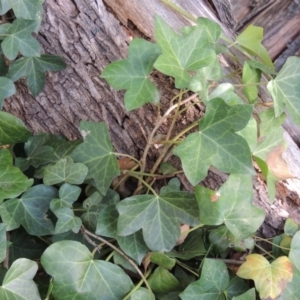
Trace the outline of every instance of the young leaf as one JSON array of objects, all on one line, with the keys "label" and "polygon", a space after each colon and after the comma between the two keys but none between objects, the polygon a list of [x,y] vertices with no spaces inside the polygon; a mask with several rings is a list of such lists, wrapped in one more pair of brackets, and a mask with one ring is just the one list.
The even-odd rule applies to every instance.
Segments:
[{"label": "young leaf", "polygon": [[0,149],[0,203],[2,203],[2,199],[11,198],[19,196],[22,192],[26,191],[33,183],[33,179],[29,179],[17,168],[12,165],[13,159],[11,153],[6,149]]},{"label": "young leaf", "polygon": [[103,123],[98,123],[85,121],[81,121],[80,127],[81,132],[84,137],[84,143],[78,145],[71,155],[74,161],[84,163],[89,169],[86,179],[93,179],[96,187],[103,195],[105,195],[113,179],[120,174],[117,159],[113,152],[113,150],[106,125]]},{"label": "young leaf", "polygon": [[264,64],[273,69],[275,69],[274,65],[266,49],[261,43],[261,42],[263,38],[263,28],[252,25],[249,25],[243,32],[237,36],[236,40],[240,45],[251,53],[257,56],[261,59]]},{"label": "young leaf", "polygon": [[237,275],[245,279],[250,279],[254,280],[256,289],[259,293],[261,299],[275,299],[281,295],[285,289],[288,282],[292,280],[293,275],[293,271],[292,264],[288,258],[284,256],[278,258],[270,264],[266,258],[261,255],[257,254],[251,254],[247,256],[246,261],[238,270]]},{"label": "young leaf", "polygon": [[88,173],[88,168],[84,164],[80,163],[74,163],[71,157],[67,156],[59,161],[53,165],[46,166],[43,173],[44,177],[44,185],[54,185],[63,182],[73,184],[82,184],[85,178]]},{"label": "young leaf", "polygon": [[36,262],[23,258],[19,259],[13,263],[7,272],[5,276],[1,287],[0,288],[0,299],[7,299],[22,300],[26,299],[37,300],[41,300],[37,287],[33,280],[32,280],[36,273],[38,269],[38,265]]},{"label": "young leaf", "polygon": [[171,192],[160,196],[150,195],[143,195],[133,196],[122,201],[117,204],[117,209],[120,215],[118,221],[118,234],[124,236],[130,235],[142,228],[143,230],[143,234],[146,245],[153,251],[170,251],[175,245],[180,235],[180,222],[186,224],[194,226],[198,224],[197,215],[198,217],[198,211],[194,195],[186,192]]},{"label": "young leaf", "polygon": [[156,16],[155,25],[155,33],[157,42],[162,50],[162,55],[158,57],[154,65],[154,67],[164,74],[171,76],[175,78],[175,84],[176,88],[187,88],[189,85],[191,77],[188,71],[193,71],[207,66],[211,64],[215,61],[216,55],[215,51],[210,46],[208,35],[204,27],[194,29],[189,35],[182,37],[177,35],[162,18]]},{"label": "young leaf", "polygon": [[27,129],[22,121],[16,117],[8,113],[0,111],[0,146],[2,145],[19,143],[27,141],[31,134],[29,130]]},{"label": "young leaf", "polygon": [[124,100],[126,109],[129,111],[140,107],[146,103],[150,102],[154,103],[158,103],[160,98],[159,92],[155,85],[151,81],[148,77],[153,69],[153,64],[161,52],[158,46],[143,39],[135,39],[129,44],[128,59],[113,62],[106,67],[100,76],[106,79],[109,84],[114,88],[118,90],[127,89]]},{"label": "young leaf", "polygon": [[4,24],[0,26],[0,33],[7,35],[1,43],[1,47],[6,57],[10,60],[15,60],[19,52],[23,55],[29,57],[36,56],[40,56],[40,44],[36,39],[32,37],[32,33],[35,29],[36,25],[35,21],[27,20],[21,18],[17,18],[12,24]]},{"label": "young leaf", "polygon": [[[16,92],[15,86],[13,82],[9,79],[5,77],[0,77],[0,111],[2,108],[4,99],[9,97],[15,94]],[[1,65],[0,67],[1,69]]]},{"label": "young leaf", "polygon": [[283,113],[285,108],[287,109],[290,115],[293,122],[298,125],[300,124],[300,104],[299,100],[300,96],[300,88],[299,84],[300,78],[300,57],[289,57],[274,80],[272,80],[268,83],[267,88],[274,100],[275,117],[279,117]]},{"label": "young leaf", "polygon": [[240,174],[255,174],[252,165],[250,149],[246,141],[240,136],[235,133],[245,127],[249,120],[253,109],[252,105],[240,105],[228,106],[223,99],[215,98],[208,102],[205,115],[201,120],[199,124],[199,132],[189,134],[185,140],[178,146],[174,149],[173,153],[180,157],[185,174],[192,185],[195,185],[205,177],[210,166],[211,165],[224,172]]},{"label": "young leaf", "polygon": [[196,186],[196,196],[200,210],[200,222],[206,225],[220,225],[224,223],[230,232],[238,239],[244,239],[250,236],[260,227],[264,220],[265,214],[263,210],[252,205],[253,196],[252,183],[251,177],[247,175],[230,175],[227,181],[221,187],[218,192],[216,192],[200,186]]},{"label": "young leaf", "polygon": [[167,270],[161,267],[159,267],[155,269],[155,270],[152,274],[148,280],[148,282],[153,292],[158,293],[167,293],[172,291],[179,287],[180,285],[179,281]]},{"label": "young leaf", "polygon": [[223,294],[227,287],[229,283],[229,277],[226,265],[221,261],[210,259],[205,258],[204,261],[200,280],[195,281],[186,288],[183,293],[180,294],[180,298],[183,300],[213,299],[217,299],[221,300],[225,299],[224,294]]},{"label": "young leaf", "polygon": [[242,77],[242,81],[246,86],[244,87],[244,91],[249,103],[254,103],[257,101],[258,95],[258,86],[254,84],[256,84],[260,82],[261,75],[261,71],[259,69],[255,69],[251,68],[247,61],[244,64]]},{"label": "young leaf", "polygon": [[[25,77],[28,86],[33,96],[37,96],[42,90],[44,86],[45,82],[45,73],[48,71],[60,71],[65,69],[66,65],[60,56],[56,56],[43,54],[38,57],[24,57],[20,58],[12,63],[9,69],[8,76],[12,81],[16,81],[22,77]],[[35,56],[33,55],[25,55],[28,56]]]},{"label": "young leaf", "polygon": [[38,0],[12,0],[14,1],[8,0],[0,0],[0,3],[2,7],[2,9],[0,9],[0,14],[2,15],[6,13],[9,9],[13,9],[16,18],[21,18],[30,20],[34,20],[36,19],[36,15],[41,12],[42,6],[42,1]]},{"label": "young leaf", "polygon": [[124,298],[128,292],[132,289],[133,285],[128,275],[119,267],[109,262],[97,260],[94,260],[93,256],[86,246],[78,242],[72,241],[62,241],[53,244],[47,248],[41,258],[41,262],[46,272],[54,278],[53,283],[53,294],[56,299],[76,299],[80,300],[91,299],[99,299],[99,294],[104,299],[118,300]]},{"label": "young leaf", "polygon": [[51,234],[53,233],[54,229],[53,225],[50,219],[46,218],[46,213],[49,208],[50,203],[52,199],[57,197],[57,190],[51,186],[51,187],[40,184],[33,187],[29,189],[19,198],[11,199],[3,203],[0,207],[0,214],[3,221],[6,225],[8,230],[12,230],[19,227],[21,224],[29,234],[34,235],[41,236]]}]

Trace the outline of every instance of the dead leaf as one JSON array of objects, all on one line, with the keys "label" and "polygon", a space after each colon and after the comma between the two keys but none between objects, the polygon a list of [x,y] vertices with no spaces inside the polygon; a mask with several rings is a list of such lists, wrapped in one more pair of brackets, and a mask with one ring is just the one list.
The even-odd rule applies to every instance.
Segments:
[{"label": "dead leaf", "polygon": [[145,273],[147,272],[147,269],[151,261],[150,260],[151,256],[153,252],[148,252],[144,258],[143,259],[142,263],[144,267]]},{"label": "dead leaf", "polygon": [[128,157],[123,157],[119,159],[118,162],[120,170],[130,170],[134,167],[136,166],[136,162],[134,161]]},{"label": "dead leaf", "polygon": [[281,145],[275,148],[267,155],[266,162],[269,168],[276,177],[281,180],[284,180],[295,177],[290,173],[290,171],[287,164],[282,155],[285,150],[285,147]]},{"label": "dead leaf", "polygon": [[181,233],[182,233],[186,232],[185,234],[181,234],[181,235],[177,241],[176,246],[177,246],[183,243],[188,235],[188,232],[187,231],[190,229],[190,226],[185,224],[181,226]]}]

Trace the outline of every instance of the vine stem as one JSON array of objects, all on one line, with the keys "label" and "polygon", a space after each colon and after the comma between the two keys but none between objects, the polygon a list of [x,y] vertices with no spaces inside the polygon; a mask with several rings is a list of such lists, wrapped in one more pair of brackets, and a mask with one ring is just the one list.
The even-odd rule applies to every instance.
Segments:
[{"label": "vine stem", "polygon": [[149,284],[141,271],[138,267],[128,256],[115,246],[109,242],[97,235],[89,231],[82,226],[81,229],[82,232],[85,237],[85,239],[87,235],[92,237],[102,242],[107,245],[122,256],[123,257],[133,266],[141,277],[146,286],[148,290],[152,292],[151,288],[149,285]]},{"label": "vine stem", "polygon": [[290,250],[290,248],[283,247],[279,245],[274,244],[274,243],[269,241],[266,239],[262,238],[258,236],[254,236],[254,238],[267,243],[271,244],[271,245],[281,249],[288,250]]}]

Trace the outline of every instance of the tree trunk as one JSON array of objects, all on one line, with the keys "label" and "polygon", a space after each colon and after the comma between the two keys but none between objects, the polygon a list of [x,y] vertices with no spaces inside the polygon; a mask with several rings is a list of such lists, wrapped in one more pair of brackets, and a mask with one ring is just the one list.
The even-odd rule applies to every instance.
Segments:
[{"label": "tree trunk", "polygon": [[[45,12],[43,24],[38,38],[45,52],[62,56],[68,66],[66,70],[62,72],[48,74],[47,82],[43,92],[36,98],[31,96],[24,82],[18,82],[18,94],[5,101],[5,109],[22,119],[29,128],[35,133],[42,131],[65,135],[68,139],[75,139],[81,137],[78,129],[80,120],[104,121],[109,128],[113,144],[118,152],[128,153],[140,159],[147,141],[147,137],[156,123],[157,109],[154,105],[147,105],[140,109],[126,113],[123,102],[123,93],[114,91],[99,76],[105,66],[111,62],[126,57],[128,44],[132,36],[144,36],[153,40],[154,24],[153,18],[156,13],[163,17],[173,28],[177,29],[190,23],[185,18],[175,13],[168,7],[158,0],[104,0],[85,1],[81,0],[45,0]],[[293,193],[292,188],[286,184],[280,184],[280,191],[274,204],[270,205],[265,184],[262,180],[257,179],[254,184],[255,202],[266,210],[267,214],[266,222],[261,231],[268,236],[274,234],[287,216],[286,211],[290,214],[294,214],[296,208],[288,202],[290,198],[299,200],[298,194]],[[176,0],[175,2],[196,16],[204,16],[218,21],[212,10],[205,1],[185,0]],[[162,111],[168,107],[168,101],[174,96],[174,88],[169,79],[155,72],[153,78],[157,83],[162,96]],[[209,177],[202,183],[211,188],[216,188],[226,179],[226,175],[210,172]],[[185,124],[192,122],[201,116],[201,107],[188,109],[184,120]],[[154,149],[150,154],[149,161],[154,160],[156,153]],[[223,25],[223,30],[226,35],[231,35],[230,30]],[[191,188],[184,178],[180,176],[186,188]],[[164,125],[159,133],[165,133],[168,125]],[[293,141],[289,139],[289,144],[295,147]]]}]

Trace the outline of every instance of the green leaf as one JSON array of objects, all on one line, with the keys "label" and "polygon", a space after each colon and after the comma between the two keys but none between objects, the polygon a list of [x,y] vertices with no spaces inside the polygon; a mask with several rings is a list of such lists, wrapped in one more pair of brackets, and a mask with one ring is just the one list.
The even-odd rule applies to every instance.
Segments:
[{"label": "green leaf", "polygon": [[249,146],[251,152],[253,152],[257,146],[257,122],[255,118],[253,117],[251,117],[248,123],[241,131],[237,132],[240,135],[246,140]]},{"label": "green leaf", "polygon": [[176,262],[176,260],[169,257],[165,254],[161,252],[152,252],[150,258],[150,260],[151,262],[156,264],[165,269],[170,270],[175,266]]},{"label": "green leaf", "polygon": [[98,299],[100,294],[102,299],[113,300],[123,299],[130,290],[132,289],[133,285],[128,275],[119,267],[106,261],[94,260],[92,255],[87,247],[78,242],[72,241],[62,241],[53,244],[47,248],[41,258],[41,262],[46,272],[53,277],[53,296],[57,299],[64,300],[79,299],[77,300]]},{"label": "green leaf", "polygon": [[208,102],[205,115],[201,120],[199,124],[199,131],[188,135],[182,143],[174,149],[173,153],[180,157],[185,174],[192,185],[196,185],[200,181],[205,178],[208,170],[211,165],[224,172],[239,174],[255,174],[253,169],[250,150],[246,141],[240,136],[234,133],[245,127],[251,117],[252,109],[252,105],[240,105],[228,106],[221,98],[214,98]]},{"label": "green leaf", "polygon": [[36,273],[38,269],[38,264],[35,262],[24,258],[19,260],[15,261],[7,272],[5,276],[1,287],[0,288],[0,299],[5,299],[22,300],[26,299],[37,300],[41,300],[37,287],[33,280],[32,280]]},{"label": "green leaf", "polygon": [[243,32],[237,36],[236,41],[238,43],[244,48],[249,51],[249,53],[257,56],[261,59],[264,64],[273,69],[275,69],[274,65],[266,49],[261,43],[261,42],[263,38],[263,28],[252,25],[249,25]]},{"label": "green leaf", "polygon": [[175,246],[176,242],[180,235],[180,222],[186,224],[195,226],[199,223],[197,218],[198,212],[194,195],[186,192],[171,192],[160,196],[150,195],[139,195],[130,197],[123,200],[117,204],[117,209],[120,215],[118,221],[118,234],[122,236],[127,236],[137,231],[142,228],[145,242],[148,247],[154,251],[169,251]]},{"label": "green leaf", "polygon": [[[13,82],[9,79],[5,77],[0,77],[0,111],[2,108],[4,99],[9,97],[15,94],[16,92],[15,86]],[[0,67],[1,69],[1,65]]]},{"label": "green leaf", "polygon": [[253,69],[257,69],[260,70],[266,74],[276,75],[277,73],[272,66],[272,68],[271,68],[268,66],[258,61],[254,60],[248,60],[247,62],[249,66]]},{"label": "green leaf", "polygon": [[300,231],[298,231],[293,237],[291,244],[290,252],[289,253],[289,257],[294,266],[300,271],[300,262],[299,258],[300,252]]},{"label": "green leaf", "polygon": [[251,68],[249,64],[245,61],[243,69],[242,80],[243,84],[245,84],[244,91],[249,103],[255,103],[257,102],[258,94],[258,85],[254,85],[260,82],[261,75],[261,71],[259,69],[255,69]]},{"label": "green leaf", "polygon": [[1,47],[6,57],[10,60],[15,60],[19,52],[23,55],[29,57],[36,56],[40,56],[40,45],[38,41],[31,35],[34,30],[36,25],[35,21],[27,20],[21,18],[17,18],[19,19],[14,20],[12,24],[5,24],[0,26],[0,33],[7,35],[1,43]]},{"label": "green leaf", "polygon": [[214,98],[221,98],[230,106],[238,104],[244,104],[243,100],[234,92],[234,88],[232,84],[228,83],[221,83],[213,90],[209,97],[210,100]]},{"label": "green leaf", "polygon": [[224,292],[227,287],[229,283],[229,277],[226,265],[223,262],[211,259],[206,258],[204,261],[200,280],[198,280],[189,285],[180,296],[182,300],[196,300],[200,299],[209,300],[226,300]]},{"label": "green leaf", "polygon": [[47,145],[52,148],[53,148],[53,154],[56,158],[57,161],[71,154],[78,145],[82,143],[82,140],[69,141],[64,139],[62,139],[62,137],[53,136],[51,140],[51,135],[50,138],[47,142]]},{"label": "green leaf", "polygon": [[244,280],[236,276],[232,278],[231,279],[228,286],[227,287],[226,291],[229,299],[232,299],[232,297],[237,296],[243,293],[249,289],[249,287]]},{"label": "green leaf", "polygon": [[147,289],[140,287],[139,289],[134,292],[131,296],[130,300],[155,300],[153,293],[152,293]]},{"label": "green leaf", "polygon": [[299,296],[300,277],[300,272],[298,269],[294,269],[293,272],[293,277],[292,281],[288,283],[282,295],[276,300],[298,300]]},{"label": "green leaf", "polygon": [[290,115],[293,122],[298,125],[300,124],[300,104],[299,100],[300,96],[300,88],[299,84],[300,78],[300,57],[289,57],[274,80],[272,80],[268,83],[267,88],[274,100],[275,117],[279,117],[283,113],[286,108]]},{"label": "green leaf", "polygon": [[267,136],[270,132],[279,127],[284,123],[286,116],[285,114],[281,114],[279,117],[275,117],[275,112],[274,108],[270,108],[263,111],[259,114],[260,122],[259,126],[260,136],[261,137]]},{"label": "green leaf", "polygon": [[[155,62],[154,67],[164,74],[171,76],[175,78],[175,84],[176,88],[188,88],[191,78],[189,71],[193,71],[207,66],[211,64],[215,61],[216,55],[215,51],[211,48],[207,32],[205,27],[198,28],[194,30],[186,36],[182,37],[177,35],[162,18],[156,16],[155,23],[155,33],[157,42],[162,49],[162,53]],[[187,47],[182,45],[190,45]]]},{"label": "green leaf", "polygon": [[113,62],[106,67],[101,75],[101,77],[106,79],[109,84],[114,88],[120,90],[124,89],[127,90],[124,100],[126,109],[129,111],[140,107],[146,103],[150,102],[154,103],[158,103],[160,98],[159,91],[149,78],[149,74],[152,72],[154,63],[161,52],[158,46],[143,39],[136,38],[138,39],[133,39],[129,46],[128,55],[128,59]]},{"label": "green leaf", "polygon": [[56,216],[58,220],[57,221],[55,227],[55,234],[66,232],[70,230],[76,233],[78,233],[82,224],[80,217],[75,217],[72,209],[72,205],[78,198],[81,192],[81,188],[66,183],[60,187],[59,192],[59,199],[53,199],[50,204],[50,208]]},{"label": "green leaf", "polygon": [[162,187],[160,190],[160,195],[162,195],[166,193],[173,192],[180,192],[180,187],[181,183],[178,178],[175,177],[170,180],[167,185]]},{"label": "green leaf", "polygon": [[[28,86],[33,96],[37,96],[42,90],[44,86],[45,82],[45,73],[48,71],[60,71],[65,69],[66,65],[60,56],[56,56],[43,54],[38,57],[23,57],[18,59],[12,63],[9,69],[8,76],[12,81],[16,81],[22,77],[25,77]],[[32,55],[25,55],[28,56],[34,56]]]},{"label": "green leaf", "polygon": [[170,257],[174,257],[179,258],[185,260],[189,260],[195,257],[202,256],[204,256],[207,252],[206,247],[205,249],[204,233],[202,229],[200,228],[188,234],[187,238],[185,239],[184,243],[178,246],[178,250],[176,252],[174,249],[166,254]]},{"label": "green leaf", "polygon": [[49,208],[50,203],[52,199],[57,197],[57,190],[51,186],[51,187],[40,184],[30,188],[18,199],[17,198],[8,200],[1,205],[0,208],[1,208],[0,213],[3,221],[6,225],[8,230],[12,230],[19,227],[21,224],[29,234],[34,235],[41,236],[51,234],[53,233],[54,229],[52,222],[46,217],[46,213]]},{"label": "green leaf", "polygon": [[236,297],[233,297],[232,300],[254,300],[258,299],[256,297],[255,288],[253,288],[244,293]]},{"label": "green leaf", "polygon": [[294,236],[297,232],[299,229],[298,225],[295,221],[290,218],[287,218],[285,222],[284,229],[285,234],[292,236]]},{"label": "green leaf", "polygon": [[0,223],[0,262],[4,262],[3,261],[6,257],[6,253],[8,245],[7,243],[6,232],[6,225],[2,223]]},{"label": "green leaf", "polygon": [[148,280],[148,282],[151,288],[154,293],[167,293],[172,291],[179,287],[180,285],[179,281],[167,270],[161,267],[159,267],[155,269],[155,270],[152,274]]},{"label": "green leaf", "polygon": [[173,174],[171,173],[175,172],[179,170],[173,166],[171,162],[165,162],[160,165],[160,170],[163,175],[169,174]]},{"label": "green leaf", "polygon": [[2,15],[6,13],[9,9],[13,9],[16,18],[21,18],[30,20],[34,20],[37,18],[37,14],[42,10],[42,2],[39,0],[12,0],[14,1],[8,0],[1,0],[0,3],[2,7],[1,11],[0,9],[0,14]]},{"label": "green leaf", "polygon": [[27,129],[22,121],[16,117],[8,113],[0,111],[0,145],[12,144],[24,142],[29,138],[31,134],[29,130]]},{"label": "green leaf", "polygon": [[4,149],[0,149],[0,204],[3,199],[17,197],[23,192],[27,190],[33,183],[33,179],[29,179],[17,168],[12,165],[12,156],[9,151],[10,150]]},{"label": "green leaf", "polygon": [[265,214],[263,210],[257,207],[253,206],[252,202],[253,198],[252,181],[251,177],[246,175],[230,175],[226,182],[221,187],[218,192],[199,186],[196,187],[196,196],[200,210],[200,222],[206,225],[220,225],[224,223],[230,232],[238,239],[242,239],[247,238],[253,234],[260,227],[264,220]]},{"label": "green leaf", "polygon": [[72,184],[82,184],[85,178],[88,173],[88,168],[84,164],[80,163],[74,163],[71,157],[67,156],[66,157],[58,161],[56,164],[47,166],[44,170],[43,174],[44,176],[44,185],[54,185],[59,183],[64,182]]},{"label": "green leaf", "polygon": [[72,157],[74,161],[84,163],[89,169],[86,179],[93,179],[96,187],[103,195],[105,195],[113,179],[120,174],[117,159],[113,152],[113,148],[109,136],[108,130],[105,123],[98,123],[85,121],[81,121],[80,126],[81,133],[84,137],[84,143],[80,144],[72,153]]},{"label": "green leaf", "polygon": [[98,216],[97,226],[96,229],[95,233],[102,236],[113,238],[117,238],[117,222],[119,214],[116,208],[115,204],[102,208]]}]

